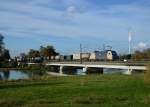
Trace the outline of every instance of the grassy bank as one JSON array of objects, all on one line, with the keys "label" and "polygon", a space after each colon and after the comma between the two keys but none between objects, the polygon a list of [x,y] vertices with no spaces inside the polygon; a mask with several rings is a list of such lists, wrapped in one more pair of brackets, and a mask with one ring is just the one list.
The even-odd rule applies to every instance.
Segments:
[{"label": "grassy bank", "polygon": [[88,76],[82,76],[60,77],[46,77],[38,79],[27,80],[11,81],[1,81],[0,84],[0,107],[101,107],[99,106],[106,107],[129,107],[127,106],[134,107],[149,107],[150,103],[150,86],[144,83],[143,78],[143,76],[137,75],[132,76],[120,75],[90,75]]}]

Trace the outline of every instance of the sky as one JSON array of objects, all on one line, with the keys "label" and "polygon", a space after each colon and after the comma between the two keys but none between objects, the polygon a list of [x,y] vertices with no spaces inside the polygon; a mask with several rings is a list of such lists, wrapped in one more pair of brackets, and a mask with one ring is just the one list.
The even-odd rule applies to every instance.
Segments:
[{"label": "sky", "polygon": [[112,46],[112,49],[117,51],[119,53],[128,53],[128,32],[132,30],[132,43],[131,41],[132,48],[132,52],[138,49],[142,49],[150,47],[150,10],[150,0],[0,0],[0,32],[5,38],[5,47],[9,49],[12,56],[16,56],[23,52],[27,52],[31,49],[38,49],[41,45],[45,46],[49,45],[53,45],[56,49],[56,50],[62,54],[68,54],[80,52],[79,51],[80,44],[82,44],[83,50],[85,52],[90,52],[96,50],[102,50],[104,45],[107,46]]}]

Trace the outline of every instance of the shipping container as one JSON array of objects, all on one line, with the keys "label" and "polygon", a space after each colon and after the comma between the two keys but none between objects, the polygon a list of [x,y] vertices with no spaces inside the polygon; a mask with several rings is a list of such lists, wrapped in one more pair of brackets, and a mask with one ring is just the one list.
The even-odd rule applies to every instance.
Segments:
[{"label": "shipping container", "polygon": [[[76,53],[78,54],[73,54],[73,60],[80,60],[81,57],[82,59],[83,60],[89,60],[90,56],[90,53]],[[80,57],[80,55],[81,55],[81,56]]]}]

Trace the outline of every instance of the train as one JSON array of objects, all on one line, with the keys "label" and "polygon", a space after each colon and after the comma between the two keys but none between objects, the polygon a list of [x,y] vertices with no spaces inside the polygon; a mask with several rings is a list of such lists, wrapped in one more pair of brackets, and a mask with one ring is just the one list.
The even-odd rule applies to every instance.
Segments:
[{"label": "train", "polygon": [[95,51],[91,53],[75,53],[71,55],[58,55],[54,57],[55,56],[51,57],[51,60],[60,61],[80,61],[82,59],[84,61],[113,61],[119,59],[119,57],[116,51],[112,50],[107,50],[103,51]]}]

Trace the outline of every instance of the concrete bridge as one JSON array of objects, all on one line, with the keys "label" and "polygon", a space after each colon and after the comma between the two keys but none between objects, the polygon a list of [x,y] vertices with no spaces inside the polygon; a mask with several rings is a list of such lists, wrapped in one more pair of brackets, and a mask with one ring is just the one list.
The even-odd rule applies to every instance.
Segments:
[{"label": "concrete bridge", "polygon": [[139,71],[146,71],[147,68],[146,67],[144,64],[126,63],[118,63],[110,62],[112,63],[106,62],[83,62],[81,65],[80,62],[50,62],[45,64],[48,66],[55,66],[59,67],[59,73],[62,74],[63,74],[63,69],[67,67],[74,68],[82,68],[83,70],[83,72],[87,72],[89,68],[92,69],[100,70],[98,71],[101,73],[103,73],[103,69],[121,69],[126,70],[125,74],[132,74],[133,69],[134,70]]}]

